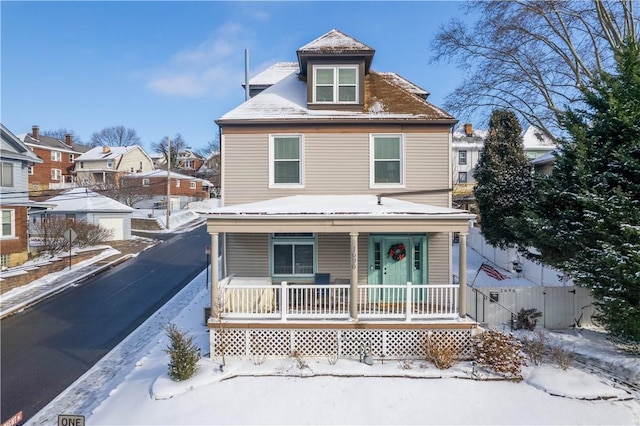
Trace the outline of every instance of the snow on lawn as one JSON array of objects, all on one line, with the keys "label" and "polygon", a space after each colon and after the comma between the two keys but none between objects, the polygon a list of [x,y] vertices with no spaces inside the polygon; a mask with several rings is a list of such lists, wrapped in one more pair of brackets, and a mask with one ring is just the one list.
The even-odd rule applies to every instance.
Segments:
[{"label": "snow on lawn", "polygon": [[[322,358],[228,361],[221,373],[219,360],[208,360],[208,334],[203,322],[203,308],[209,300],[203,273],[168,304],[102,360],[33,419],[31,424],[48,424],[60,413],[85,414],[90,425],[223,424],[609,424],[640,424],[640,405],[637,400],[608,381],[572,368],[565,371],[548,364],[524,368],[525,380],[519,383],[495,380],[495,375],[476,369],[470,362],[462,362],[447,370],[439,370],[426,361],[377,361],[371,367],[354,360],[340,359],[334,365]],[[194,337],[204,356],[194,377],[184,382],[174,382],[167,375],[168,355],[164,352],[169,341],[160,327],[170,321]]]}]

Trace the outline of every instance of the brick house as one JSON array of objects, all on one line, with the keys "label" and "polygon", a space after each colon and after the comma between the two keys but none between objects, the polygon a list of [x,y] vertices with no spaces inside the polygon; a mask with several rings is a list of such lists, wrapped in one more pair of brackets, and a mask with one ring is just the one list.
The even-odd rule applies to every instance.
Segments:
[{"label": "brick house", "polygon": [[[171,172],[170,177],[171,181],[169,191],[172,201],[172,205],[176,206],[176,198],[181,206],[193,201],[199,201],[209,197],[210,191],[212,187],[212,183],[204,179],[173,172]],[[163,204],[167,194],[167,174],[166,170],[156,170],[148,172],[132,173],[122,177],[127,180],[127,187],[135,188],[141,193],[149,196],[150,201],[156,205],[159,203]]]}]

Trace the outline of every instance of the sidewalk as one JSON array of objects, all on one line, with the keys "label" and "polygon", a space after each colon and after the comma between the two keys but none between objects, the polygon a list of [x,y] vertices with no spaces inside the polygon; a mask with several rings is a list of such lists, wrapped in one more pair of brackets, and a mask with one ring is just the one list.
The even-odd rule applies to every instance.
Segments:
[{"label": "sidewalk", "polygon": [[69,286],[75,284],[115,266],[135,256],[142,251],[152,247],[160,241],[138,237],[130,240],[110,242],[110,247],[106,247],[100,254],[63,270],[46,276],[0,295],[0,318],[4,318],[20,311],[38,302],[62,291]]}]

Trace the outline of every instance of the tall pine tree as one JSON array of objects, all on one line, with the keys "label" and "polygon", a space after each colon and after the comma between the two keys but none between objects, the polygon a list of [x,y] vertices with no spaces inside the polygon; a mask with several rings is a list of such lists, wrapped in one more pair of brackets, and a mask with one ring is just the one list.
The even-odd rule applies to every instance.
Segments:
[{"label": "tall pine tree", "polygon": [[522,129],[514,113],[506,110],[494,110],[490,118],[488,135],[485,140],[484,151],[474,171],[474,177],[477,183],[474,192],[480,213],[482,232],[485,238],[490,244],[503,248],[518,242],[520,218],[525,204],[533,195],[532,166],[524,153],[521,135]]},{"label": "tall pine tree", "polygon": [[562,143],[552,175],[539,181],[537,200],[526,213],[530,233],[528,241],[540,251],[542,260],[569,273],[577,284],[591,289],[601,314],[601,319],[614,334],[640,341],[640,50],[637,42],[629,41],[617,56],[617,71],[616,75],[604,74],[592,88],[583,90],[588,110],[570,112],[565,123],[570,138]]}]

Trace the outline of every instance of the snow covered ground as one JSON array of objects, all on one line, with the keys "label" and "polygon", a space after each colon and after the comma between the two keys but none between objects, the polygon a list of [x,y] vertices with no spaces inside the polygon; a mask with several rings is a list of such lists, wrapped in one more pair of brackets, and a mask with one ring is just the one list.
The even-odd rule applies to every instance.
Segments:
[{"label": "snow covered ground", "polygon": [[[87,425],[222,424],[595,424],[640,424],[640,404],[637,397],[616,386],[612,380],[573,368],[564,371],[551,364],[525,367],[525,380],[519,383],[496,380],[493,374],[479,369],[468,362],[462,362],[447,370],[439,370],[426,361],[377,361],[371,367],[354,360],[340,359],[333,365],[325,358],[229,361],[221,372],[219,360],[208,360],[208,334],[203,322],[203,308],[209,301],[204,272],[171,301],[36,416],[27,424],[53,424],[58,414],[79,414],[87,416]],[[173,382],[167,375],[168,355],[164,352],[169,342],[161,328],[170,321],[191,334],[204,355],[195,378],[182,382]],[[548,333],[555,342],[569,349],[582,351],[595,358],[622,364],[640,378],[640,358],[623,353],[598,333],[585,330],[576,330],[560,335]]]}]

